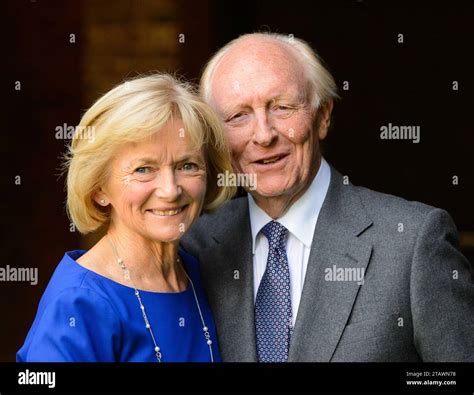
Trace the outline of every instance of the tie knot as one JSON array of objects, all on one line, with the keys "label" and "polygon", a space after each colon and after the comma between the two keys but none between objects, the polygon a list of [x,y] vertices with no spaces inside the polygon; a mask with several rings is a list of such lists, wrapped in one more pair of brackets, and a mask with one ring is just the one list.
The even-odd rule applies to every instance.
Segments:
[{"label": "tie knot", "polygon": [[288,229],[279,223],[280,222],[272,221],[265,225],[262,229],[262,233],[267,237],[269,244],[269,248],[281,248],[285,249],[285,245],[286,237],[288,233]]}]

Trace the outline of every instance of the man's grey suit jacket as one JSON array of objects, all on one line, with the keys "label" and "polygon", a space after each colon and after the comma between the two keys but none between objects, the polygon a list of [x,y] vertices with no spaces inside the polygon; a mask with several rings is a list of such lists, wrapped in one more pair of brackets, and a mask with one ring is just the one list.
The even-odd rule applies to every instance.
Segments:
[{"label": "man's grey suit jacket", "polygon": [[[459,251],[456,227],[448,213],[440,209],[344,183],[343,177],[332,167],[330,186],[319,216],[314,234],[301,300],[290,345],[289,361],[312,361],[316,362],[345,361],[389,362],[400,361],[474,361],[474,291],[472,266]],[[235,199],[213,213],[203,215],[182,240],[182,247],[200,260],[202,278],[216,321],[219,345],[224,361],[257,361],[254,316],[253,264],[251,234],[247,197]],[[355,281],[329,281],[325,269],[331,269],[334,265],[338,268],[364,268],[365,280],[361,286]]]}]

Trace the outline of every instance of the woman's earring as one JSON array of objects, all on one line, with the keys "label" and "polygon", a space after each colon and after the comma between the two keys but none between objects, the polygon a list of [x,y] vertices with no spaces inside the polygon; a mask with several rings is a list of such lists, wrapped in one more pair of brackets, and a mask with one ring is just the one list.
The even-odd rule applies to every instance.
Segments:
[{"label": "woman's earring", "polygon": [[100,201],[99,201],[101,205],[105,205],[106,202],[105,199],[100,199]]}]

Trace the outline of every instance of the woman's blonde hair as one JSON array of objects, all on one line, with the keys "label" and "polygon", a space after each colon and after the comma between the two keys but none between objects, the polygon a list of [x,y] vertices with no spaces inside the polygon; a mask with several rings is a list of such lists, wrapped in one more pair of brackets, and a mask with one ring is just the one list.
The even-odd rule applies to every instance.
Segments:
[{"label": "woman's blonde hair", "polygon": [[178,117],[183,123],[184,130],[195,147],[204,149],[207,167],[207,189],[203,209],[207,212],[218,207],[234,195],[235,187],[217,185],[218,174],[232,171],[230,153],[221,123],[211,108],[200,99],[190,84],[183,82],[168,74],[156,73],[151,75],[129,80],[117,86],[96,101],[93,105],[83,116],[76,130],[66,155],[65,168],[67,172],[67,207],[70,218],[81,233],[89,233],[109,222],[110,211],[98,205],[94,200],[94,195],[106,181],[111,161],[116,151],[125,144],[145,139],[163,128],[168,121]]}]

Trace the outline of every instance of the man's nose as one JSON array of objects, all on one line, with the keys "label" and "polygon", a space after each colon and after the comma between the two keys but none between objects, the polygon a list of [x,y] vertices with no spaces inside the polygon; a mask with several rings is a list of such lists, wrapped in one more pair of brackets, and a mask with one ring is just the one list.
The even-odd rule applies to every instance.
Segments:
[{"label": "man's nose", "polygon": [[277,137],[277,132],[273,128],[269,117],[266,110],[264,108],[260,108],[255,111],[255,123],[254,128],[253,139],[254,143],[265,147],[270,146],[274,141]]},{"label": "man's nose", "polygon": [[157,176],[157,185],[155,193],[158,197],[167,201],[174,201],[178,199],[182,192],[182,187],[178,184],[176,174],[174,169],[170,168],[164,168],[160,170],[159,178]]}]

